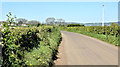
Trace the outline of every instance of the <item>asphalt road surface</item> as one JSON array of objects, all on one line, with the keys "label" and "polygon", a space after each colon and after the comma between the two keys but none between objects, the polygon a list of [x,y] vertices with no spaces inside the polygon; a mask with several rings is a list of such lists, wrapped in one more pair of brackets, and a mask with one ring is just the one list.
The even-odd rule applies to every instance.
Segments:
[{"label": "asphalt road surface", "polygon": [[118,65],[118,47],[115,46],[102,41],[91,37],[76,33],[69,32],[63,31],[61,31],[63,39],[59,47],[58,59],[55,61],[55,65]]}]

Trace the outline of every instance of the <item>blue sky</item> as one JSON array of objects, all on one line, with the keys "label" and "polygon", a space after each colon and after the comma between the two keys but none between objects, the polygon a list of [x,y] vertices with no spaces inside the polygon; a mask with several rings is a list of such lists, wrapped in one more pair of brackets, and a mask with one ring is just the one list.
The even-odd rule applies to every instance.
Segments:
[{"label": "blue sky", "polygon": [[57,19],[61,18],[65,20],[65,21],[74,22],[84,23],[89,22],[101,22],[102,20],[102,4],[106,5],[105,6],[105,21],[107,22],[111,21],[114,22],[118,21],[118,2],[103,2],[105,3],[101,2],[2,2],[2,20],[7,20],[6,15],[9,11],[12,12],[13,16],[14,14],[18,17],[16,18],[24,18],[30,20],[37,20],[41,22],[43,22],[49,17],[53,17]]},{"label": "blue sky", "polygon": [[0,0],[3,2],[119,2],[119,0]]}]

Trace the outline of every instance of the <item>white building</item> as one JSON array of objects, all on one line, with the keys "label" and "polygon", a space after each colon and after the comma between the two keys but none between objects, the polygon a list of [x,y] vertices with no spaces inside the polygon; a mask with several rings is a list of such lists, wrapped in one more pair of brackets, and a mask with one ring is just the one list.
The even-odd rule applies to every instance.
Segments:
[{"label": "white building", "polygon": [[[15,26],[17,25],[12,23],[11,26]],[[9,23],[8,25],[10,25]]]},{"label": "white building", "polygon": [[0,28],[2,26],[2,22],[4,21],[0,21]]},{"label": "white building", "polygon": [[23,24],[20,26],[27,26],[29,25]]}]

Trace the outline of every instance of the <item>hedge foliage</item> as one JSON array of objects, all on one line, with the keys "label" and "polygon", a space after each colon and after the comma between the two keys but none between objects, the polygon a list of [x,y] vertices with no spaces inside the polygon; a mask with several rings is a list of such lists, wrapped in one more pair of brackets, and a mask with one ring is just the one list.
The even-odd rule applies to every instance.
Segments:
[{"label": "hedge foliage", "polygon": [[80,27],[85,25],[75,24],[68,24],[67,27]]},{"label": "hedge foliage", "polygon": [[78,27],[61,27],[61,30],[64,30],[72,32],[76,32],[90,36],[97,38],[104,41],[108,42],[112,44],[119,45],[118,41],[119,42],[120,29],[120,25],[119,27],[118,24],[113,23],[109,26],[103,26],[105,27],[99,26],[92,26]]},{"label": "hedge foliage", "polygon": [[54,58],[55,58],[58,47],[59,44],[61,40],[61,36],[60,31],[55,27],[51,27],[53,26],[48,27],[44,26],[46,27],[39,27],[23,28],[7,29],[2,32],[3,41],[2,42],[2,65],[3,67],[14,66],[22,66],[20,67],[27,66],[37,65],[46,66],[51,66],[53,63]]}]

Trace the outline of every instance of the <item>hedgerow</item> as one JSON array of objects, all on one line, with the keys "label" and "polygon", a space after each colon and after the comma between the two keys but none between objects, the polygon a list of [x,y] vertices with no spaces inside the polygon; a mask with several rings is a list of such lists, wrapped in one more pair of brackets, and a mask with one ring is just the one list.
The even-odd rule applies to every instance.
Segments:
[{"label": "hedgerow", "polygon": [[60,27],[61,30],[70,31],[71,32],[75,32],[87,35],[93,37],[94,37],[107,42],[115,45],[119,46],[119,43],[117,42],[119,42],[120,28],[119,29],[120,25],[119,27],[118,24],[113,23],[109,26],[103,26],[105,27],[101,26],[92,26],[78,27]]},{"label": "hedgerow", "polygon": [[75,24],[68,24],[67,27],[81,27],[85,25]]},{"label": "hedgerow", "polygon": [[2,33],[3,40],[2,41],[2,65],[3,67],[14,66],[27,66],[31,65],[29,66],[36,65],[47,66],[51,66],[53,63],[53,61],[55,57],[57,52],[58,46],[61,40],[61,35],[58,29],[55,27],[50,26],[48,27],[44,26],[46,27],[39,27],[23,28],[7,29],[5,29]]}]

